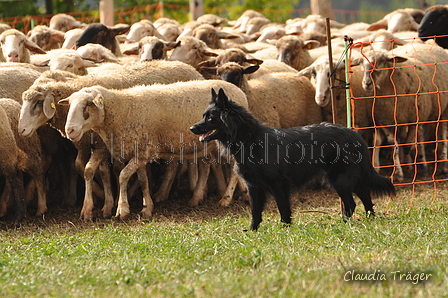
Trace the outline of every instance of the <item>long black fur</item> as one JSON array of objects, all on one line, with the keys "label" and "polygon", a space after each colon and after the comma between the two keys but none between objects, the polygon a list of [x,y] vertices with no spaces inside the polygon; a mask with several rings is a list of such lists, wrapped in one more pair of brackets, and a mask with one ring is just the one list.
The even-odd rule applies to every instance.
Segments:
[{"label": "long black fur", "polygon": [[190,128],[193,133],[201,135],[200,140],[204,142],[218,140],[234,158],[236,162],[236,172],[246,181],[251,201],[252,215],[251,230],[257,230],[262,220],[262,213],[268,192],[275,198],[281,217],[281,221],[287,224],[291,224],[291,217],[290,194],[292,190],[299,188],[316,175],[324,173],[331,185],[342,199],[343,205],[343,217],[348,218],[352,216],[356,205],[353,198],[353,192],[361,199],[367,214],[374,214],[373,205],[370,195],[377,196],[395,194],[394,187],[390,180],[378,174],[371,165],[370,158],[366,144],[357,132],[339,125],[324,123],[286,129],[271,128],[262,124],[244,108],[229,100],[221,88],[218,94],[212,89],[212,101],[204,113],[203,119]]}]

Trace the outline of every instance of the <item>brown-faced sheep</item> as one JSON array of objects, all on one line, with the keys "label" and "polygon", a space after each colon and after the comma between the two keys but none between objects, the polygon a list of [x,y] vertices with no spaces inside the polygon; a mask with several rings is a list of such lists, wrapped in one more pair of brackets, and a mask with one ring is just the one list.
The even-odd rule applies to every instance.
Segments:
[{"label": "brown-faced sheep", "polygon": [[[32,86],[23,94],[24,102],[20,113],[19,132],[22,136],[29,136],[39,127],[48,123],[63,133],[68,109],[56,106],[57,101],[67,97],[85,87],[96,85],[101,85],[107,88],[128,88],[136,85],[160,83],[170,83],[179,81],[202,80],[203,78],[195,69],[185,63],[173,61],[154,60],[154,61],[140,63],[124,68],[117,69],[112,73],[107,72],[101,74],[78,77],[77,79],[58,82],[52,82],[45,84],[40,83]],[[91,157],[90,155],[91,147],[77,144],[79,150],[76,165],[86,182],[86,191],[83,208],[81,212],[81,218],[88,220],[92,219],[93,199],[91,191],[93,189],[92,180],[97,168],[107,157],[104,153],[105,147],[99,144]],[[106,198],[102,214],[107,217],[111,214],[113,205],[113,198]],[[86,165],[89,155],[91,161]]]},{"label": "brown-faced sheep", "polygon": [[26,36],[30,40],[36,44],[45,51],[49,51],[49,50],[61,48],[61,46],[64,41],[65,32],[60,31],[58,30],[52,29],[44,25],[38,25],[28,32]]},{"label": "brown-faced sheep", "polygon": [[[191,123],[207,107],[210,97],[210,89],[215,88],[223,88],[228,96],[234,101],[247,107],[246,97],[240,89],[229,83],[218,80],[205,80],[201,81],[182,82],[166,85],[140,86],[124,90],[112,90],[97,86],[83,89],[58,103],[71,104],[65,128],[67,136],[74,140],[80,139],[85,131],[93,129],[99,134],[115,159],[126,164],[119,176],[120,191],[116,217],[126,218],[130,213],[127,195],[127,184],[131,175],[137,171],[143,192],[143,208],[142,213],[145,218],[150,218],[153,208],[153,203],[150,195],[148,181],[146,174],[146,164],[151,161],[163,158],[173,162],[173,159],[184,159],[188,155],[194,155],[202,152],[203,146],[189,131],[189,126],[185,123]],[[204,198],[203,186],[200,193],[195,192],[192,199],[191,205],[195,205]],[[84,117],[87,110],[90,117]]]},{"label": "brown-faced sheep", "polygon": [[320,44],[319,42],[312,40],[305,40],[298,36],[285,36],[274,42],[279,54],[278,60],[287,64],[299,71],[308,66],[312,64],[315,60],[310,56],[309,49],[317,48]]}]

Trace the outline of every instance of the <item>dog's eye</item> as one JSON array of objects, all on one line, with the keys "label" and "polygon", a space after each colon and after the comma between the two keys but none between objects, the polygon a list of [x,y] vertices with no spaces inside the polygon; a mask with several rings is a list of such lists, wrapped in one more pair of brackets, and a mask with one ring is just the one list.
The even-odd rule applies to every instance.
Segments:
[{"label": "dog's eye", "polygon": [[212,121],[212,116],[207,116],[206,119],[206,121]]}]

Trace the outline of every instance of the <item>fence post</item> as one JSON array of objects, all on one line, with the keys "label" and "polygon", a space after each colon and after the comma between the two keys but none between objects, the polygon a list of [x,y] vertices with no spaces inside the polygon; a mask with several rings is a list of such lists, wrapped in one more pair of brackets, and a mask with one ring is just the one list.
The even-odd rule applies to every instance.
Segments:
[{"label": "fence post", "polygon": [[349,77],[349,56],[348,52],[349,48],[349,43],[348,41],[349,39],[347,35],[344,36],[345,54],[345,73],[346,79],[345,77],[346,87],[346,100],[347,120],[347,127],[352,127],[351,118],[351,107],[350,98]]}]

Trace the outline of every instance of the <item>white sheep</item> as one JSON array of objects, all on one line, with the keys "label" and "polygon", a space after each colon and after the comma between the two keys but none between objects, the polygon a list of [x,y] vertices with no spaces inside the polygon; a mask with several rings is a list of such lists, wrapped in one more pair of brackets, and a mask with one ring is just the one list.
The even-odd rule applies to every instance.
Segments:
[{"label": "white sheep", "polygon": [[74,49],[76,44],[76,41],[81,35],[84,30],[84,29],[79,28],[75,28],[65,32],[64,36],[64,40],[62,45],[61,46],[62,49]]},{"label": "white sheep", "polygon": [[8,62],[17,62],[30,63],[30,51],[41,54],[47,53],[36,44],[30,40],[26,38],[25,34],[15,29],[9,29],[0,34],[0,44],[2,51],[4,59]]},{"label": "white sheep", "polygon": [[38,55],[33,55],[32,64],[39,66],[48,66],[50,70],[62,70],[67,71],[73,73],[77,75],[88,75],[88,71],[87,68],[97,66],[94,62],[84,59],[76,50],[62,49],[58,49],[50,51],[45,55],[39,55],[37,59],[33,57]]},{"label": "white sheep", "polygon": [[386,29],[392,33],[403,31],[417,31],[419,26],[419,25],[409,11],[405,9],[398,9],[386,15],[380,20],[372,24],[366,30],[372,31],[380,29]]},{"label": "white sheep", "polygon": [[185,36],[180,39],[179,40],[177,45],[174,49],[171,54],[168,58],[168,60],[173,61],[181,61],[188,64],[192,66],[199,71],[207,78],[214,78],[212,77],[207,77],[207,73],[202,72],[202,70],[198,63],[208,60],[210,57],[214,57],[218,55],[215,50],[210,49],[203,41],[196,38],[192,36]]},{"label": "white sheep", "polygon": [[[68,79],[58,82],[37,83],[30,87],[23,95],[23,101],[18,128],[21,136],[30,136],[38,128],[48,122],[55,128],[64,133],[67,110],[56,106],[57,101],[68,97],[73,93],[85,87],[96,85],[100,85],[110,88],[128,88],[136,85],[160,83],[170,83],[179,81],[202,80],[203,78],[194,68],[182,62],[155,60],[116,69],[115,71],[95,75],[81,76],[76,79]],[[92,194],[93,184],[93,176],[97,168],[107,157],[104,152],[105,148],[98,145],[98,150],[94,150],[88,162],[91,149],[89,139],[85,145],[77,144],[78,154],[76,165],[86,183],[86,190],[83,208],[81,212],[81,219],[92,220],[93,199]],[[103,214],[106,218],[111,214],[113,206],[113,198],[108,195],[105,199],[105,204],[103,208]],[[43,73],[45,82],[54,72],[50,70],[50,74]],[[64,78],[64,75],[58,77]]]},{"label": "white sheep", "polygon": [[[406,124],[428,121],[436,121],[440,119],[447,119],[448,94],[438,91],[448,89],[446,78],[448,74],[448,53],[438,46],[417,43],[406,45],[390,51],[379,51],[368,53],[367,59],[359,58],[353,60],[352,64],[362,63],[364,73],[362,85],[365,90],[373,93],[375,98],[373,108],[374,124],[383,126],[387,136],[391,139],[397,129],[397,138],[393,139],[396,149],[395,160],[400,161],[398,153],[401,149],[400,143],[409,144],[416,143],[418,148],[417,161],[422,163],[423,173],[427,173],[427,168],[425,152],[425,124]],[[398,180],[403,180],[404,174],[399,163],[396,169]],[[448,150],[446,142],[443,142],[442,159],[446,158]],[[446,122],[442,123],[442,133],[446,134]],[[411,162],[409,154],[405,154],[405,162]],[[446,135],[443,135],[441,139],[446,140]],[[395,127],[396,123],[400,126]]]},{"label": "white sheep", "polygon": [[237,29],[241,32],[246,32],[247,28],[247,24],[251,18],[256,17],[264,17],[264,15],[254,10],[246,10],[237,20],[233,26],[233,29]]},{"label": "white sheep", "polygon": [[76,49],[76,52],[84,59],[99,63],[100,62],[119,62],[119,58],[114,54],[113,55],[112,51],[100,44],[92,43],[87,43],[87,44]]},{"label": "white sheep", "polygon": [[124,50],[123,53],[127,55],[138,55],[139,61],[149,61],[155,59],[162,59],[166,60],[168,58],[166,53],[174,48],[179,44],[176,42],[168,42],[160,39],[154,36],[146,36],[140,40],[137,44]]},{"label": "white sheep", "polygon": [[0,98],[11,98],[21,103],[22,101],[22,93],[28,89],[41,74],[38,70],[32,69],[34,68],[31,64],[13,63],[0,63]]},{"label": "white sheep", "polygon": [[[124,90],[112,90],[97,86],[83,89],[73,94],[66,99],[59,101],[60,104],[71,104],[65,128],[67,136],[75,141],[81,138],[84,132],[93,129],[99,134],[115,159],[127,164],[120,173],[119,182],[120,192],[116,217],[125,218],[130,214],[127,196],[127,184],[131,175],[137,172],[143,191],[143,217],[150,218],[153,208],[153,203],[150,195],[145,165],[149,162],[161,158],[169,160],[186,158],[186,155],[196,155],[202,152],[203,146],[189,131],[189,123],[194,123],[207,106],[210,99],[211,89],[223,88],[228,96],[234,101],[247,107],[246,97],[240,89],[231,84],[218,80],[205,80],[201,81],[182,82],[166,85],[140,86]],[[202,200],[204,195],[203,190],[201,194],[195,193],[192,200]],[[90,117],[85,117],[85,111],[89,113]]]},{"label": "white sheep", "polygon": [[140,41],[143,37],[148,36],[155,36],[165,41],[165,37],[161,35],[152,22],[148,20],[144,19],[140,21],[133,24],[132,25],[129,31],[126,36],[126,42],[131,42],[131,43]]},{"label": "white sheep", "polygon": [[66,32],[72,29],[77,28],[83,27],[86,25],[76,20],[73,16],[61,13],[58,14],[56,14],[50,19],[49,28],[57,30],[64,32]]}]

